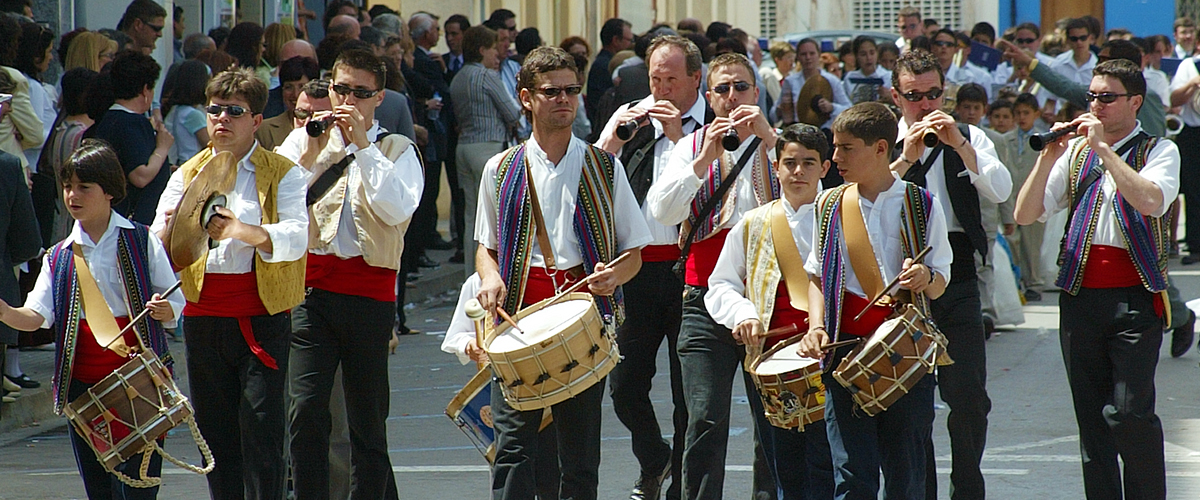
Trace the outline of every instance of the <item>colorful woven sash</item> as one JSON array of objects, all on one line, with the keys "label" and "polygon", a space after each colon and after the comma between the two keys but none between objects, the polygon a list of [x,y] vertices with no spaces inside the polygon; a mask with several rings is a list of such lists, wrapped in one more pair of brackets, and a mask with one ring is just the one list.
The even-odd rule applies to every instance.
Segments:
[{"label": "colorful woven sash", "polygon": [[[716,229],[732,219],[736,203],[737,189],[734,185],[717,204],[707,218],[700,220],[701,211],[705,204],[716,192],[722,180],[736,163],[733,152],[725,152],[709,166],[708,172],[692,200],[688,219],[683,222],[680,232],[681,239],[686,237],[693,224],[698,225],[693,241],[701,241],[712,235]],[[765,142],[760,142],[750,166],[751,178],[757,207],[779,198],[779,189],[773,165],[766,150]],[[692,150],[693,157],[698,156],[701,150],[708,125],[697,131]]]}]

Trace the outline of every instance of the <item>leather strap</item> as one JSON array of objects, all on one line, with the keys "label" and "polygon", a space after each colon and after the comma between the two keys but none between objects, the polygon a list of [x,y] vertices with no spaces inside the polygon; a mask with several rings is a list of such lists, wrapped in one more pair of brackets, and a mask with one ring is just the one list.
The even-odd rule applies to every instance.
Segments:
[{"label": "leather strap", "polygon": [[533,214],[535,236],[544,259],[544,266],[549,270],[554,271],[556,268],[556,263],[541,209],[537,193],[534,184],[533,179],[529,172],[527,164],[525,173]]},{"label": "leather strap", "polygon": [[355,154],[350,154],[327,169],[309,186],[306,196],[306,206],[310,206],[314,204],[329,191],[344,173],[351,161],[355,159]]},{"label": "leather strap", "polygon": [[788,223],[784,205],[785,201],[781,199],[776,201],[771,210],[771,232],[776,258],[788,291],[790,305],[797,310],[808,311],[808,302],[807,297],[809,280],[806,272],[803,267],[803,262]]},{"label": "leather strap", "polygon": [[850,262],[857,278],[867,297],[877,297],[883,288],[883,282],[874,251],[869,238],[859,203],[859,192],[857,184],[851,184],[843,191],[841,206],[841,223],[848,250]]},{"label": "leather strap", "polygon": [[114,317],[103,296],[84,258],[81,246],[77,243],[72,243],[73,257],[76,270],[78,284],[82,298],[82,307],[89,326],[98,344],[123,357],[128,357],[130,350],[121,336],[121,329],[117,324]]}]

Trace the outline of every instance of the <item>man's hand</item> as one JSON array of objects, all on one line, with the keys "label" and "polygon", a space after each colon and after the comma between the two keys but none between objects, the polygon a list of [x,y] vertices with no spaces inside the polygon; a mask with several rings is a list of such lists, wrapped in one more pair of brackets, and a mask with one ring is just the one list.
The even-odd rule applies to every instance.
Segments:
[{"label": "man's hand", "polygon": [[150,300],[146,304],[146,308],[150,310],[149,316],[158,321],[163,322],[168,321],[174,318],[174,313],[168,301],[162,298],[161,294],[155,293]]},{"label": "man's hand", "polygon": [[486,275],[481,274],[481,287],[476,297],[483,309],[494,315],[497,308],[502,305],[506,292],[506,287],[498,273],[490,273]]},{"label": "man's hand", "polygon": [[926,128],[923,121],[915,123],[909,127],[904,137],[900,158],[907,162],[909,166],[919,160],[924,153],[926,148],[923,141],[923,138]]},{"label": "man's hand", "polygon": [[[1069,140],[1085,131],[1078,129],[1076,131],[1068,133],[1053,141],[1045,142],[1040,154],[1045,157],[1051,159],[1051,161],[1055,160],[1063,154],[1066,150]],[[1068,123],[1057,122],[1051,127],[1051,131],[1054,131],[1065,128],[1072,128],[1079,124],[1082,116]]]},{"label": "man's hand", "polygon": [[425,101],[426,109],[429,110],[440,110],[443,108],[443,104],[442,99],[438,99],[430,98]]},{"label": "man's hand", "polygon": [[672,143],[676,142],[684,136],[682,125],[682,113],[670,101],[664,100],[658,100],[648,111],[649,116],[657,120],[662,124],[664,134]]},{"label": "man's hand", "polygon": [[465,348],[465,352],[470,359],[481,364],[487,363],[489,359],[486,351],[478,345],[475,339],[470,339]]},{"label": "man's hand", "polygon": [[[629,121],[635,120],[639,120],[639,126],[643,126],[647,124],[641,120],[648,114],[646,109],[632,107],[616,115],[616,120],[609,120],[612,124],[613,130],[609,130],[608,137],[609,135],[614,144],[621,145],[629,141],[620,139],[615,132],[617,127]],[[616,151],[609,151],[615,153]]]},{"label": "man's hand", "polygon": [[768,149],[773,148],[775,144],[775,137],[774,129],[757,105],[745,104],[737,107],[730,113],[729,118],[744,141],[748,137],[747,133],[752,134],[762,139]]},{"label": "man's hand", "polygon": [[937,134],[940,141],[950,147],[957,149],[961,145],[965,146],[964,142],[965,138],[960,131],[954,118],[948,114],[940,110],[935,110],[925,117],[920,123],[924,123],[926,127],[934,130]]},{"label": "man's hand", "polygon": [[996,44],[1003,52],[1003,58],[1011,61],[1014,68],[1020,67],[1026,69],[1035,56],[1031,53],[1004,39],[999,39]]},{"label": "man's hand", "polygon": [[824,354],[822,347],[829,343],[829,337],[823,326],[810,326],[807,334],[799,341],[797,351],[801,356],[812,359],[821,359]]},{"label": "man's hand", "polygon": [[753,345],[760,343],[765,333],[761,322],[757,319],[748,319],[737,324],[732,331],[732,335],[735,341],[740,344]]},{"label": "man's hand", "polygon": [[367,132],[370,126],[356,107],[352,105],[344,104],[336,107],[333,111],[337,124],[346,138],[360,149],[365,149],[369,147],[371,143],[367,137]]},{"label": "man's hand", "polygon": [[1106,143],[1104,139],[1105,131],[1103,123],[1094,115],[1090,113],[1085,113],[1072,122],[1079,125],[1075,134],[1086,137],[1089,145],[1093,150],[1100,151],[1110,148],[1110,145]]},{"label": "man's hand", "polygon": [[916,294],[923,292],[933,281],[933,271],[923,264],[914,264],[912,259],[906,258],[902,265],[902,271],[900,275],[900,286]]},{"label": "man's hand", "polygon": [[619,284],[614,270],[602,262],[598,262],[595,266],[593,275],[588,277],[587,281],[589,290],[592,294],[600,296],[611,296]]},{"label": "man's hand", "polygon": [[821,96],[817,102],[817,107],[820,112],[826,114],[831,114],[834,110],[832,103],[827,100]]},{"label": "man's hand", "polygon": [[227,207],[216,207],[217,216],[211,218],[206,226],[206,230],[210,238],[216,241],[220,241],[231,238],[240,240],[239,236],[243,234],[245,225]]}]

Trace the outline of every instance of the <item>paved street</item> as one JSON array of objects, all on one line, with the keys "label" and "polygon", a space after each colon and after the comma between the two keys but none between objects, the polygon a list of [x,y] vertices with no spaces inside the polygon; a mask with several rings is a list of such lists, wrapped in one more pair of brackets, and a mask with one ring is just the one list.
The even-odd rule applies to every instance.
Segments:
[{"label": "paved street", "polygon": [[[1046,294],[1046,300],[1026,306],[1026,324],[999,332],[989,342],[989,389],[993,402],[988,447],[983,466],[991,499],[1083,499],[1076,428],[1058,344],[1056,294]],[[484,499],[489,495],[486,462],[442,412],[446,404],[473,373],[473,366],[461,367],[453,356],[439,352],[439,345],[453,305],[444,294],[440,299],[417,305],[409,325],[427,331],[424,335],[403,337],[397,353],[391,357],[392,416],[389,422],[389,444],[401,499],[457,498]],[[1158,370],[1158,411],[1165,429],[1169,499],[1195,499],[1200,494],[1200,357],[1194,349],[1178,360],[1168,357],[1169,336],[1165,341]],[[63,419],[43,420],[39,426],[0,434],[0,499],[83,498],[84,492],[76,473]],[[625,499],[638,469],[629,449],[628,431],[617,421],[607,401],[604,410],[600,499]],[[740,380],[734,384],[734,405],[725,490],[727,499],[749,498],[751,450],[750,415]],[[165,482],[160,499],[207,499],[204,479],[167,465]],[[935,433],[942,498],[948,498],[949,444],[945,429],[945,408],[939,405]],[[1173,275],[1186,298],[1200,297],[1200,267],[1181,268],[1175,260]],[[190,461],[199,461],[185,429],[176,429],[168,441],[167,449]],[[668,428],[669,391],[665,373],[659,373],[653,395],[663,427]],[[666,350],[661,350],[659,366],[666,367]],[[45,383],[48,373],[30,373]],[[182,344],[172,344],[173,352],[182,353]]]}]

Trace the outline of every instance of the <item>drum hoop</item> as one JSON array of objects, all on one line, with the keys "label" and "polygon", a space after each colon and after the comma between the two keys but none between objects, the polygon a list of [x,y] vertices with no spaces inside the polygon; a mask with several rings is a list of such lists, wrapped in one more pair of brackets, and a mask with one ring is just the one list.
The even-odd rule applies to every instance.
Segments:
[{"label": "drum hoop", "polygon": [[[513,317],[514,321],[518,322],[522,319],[542,310],[547,306],[551,305],[552,297],[533,304],[518,311]],[[511,326],[506,322],[502,322],[485,338],[483,348],[491,357],[493,353],[490,347],[496,338],[511,330]],[[589,309],[594,308],[595,304],[591,294],[580,292],[574,292],[561,298],[553,303],[560,303],[578,300],[585,300],[591,302]],[[504,352],[516,352],[535,345],[536,343],[511,351]],[[586,310],[585,313],[576,320],[581,320],[589,315]],[[537,341],[537,343],[543,342],[553,337],[552,336],[545,339]]]},{"label": "drum hoop", "polygon": [[[605,357],[593,367],[579,367],[585,370],[584,374],[578,377],[556,389],[548,391],[540,390],[536,396],[526,397],[519,397],[515,388],[511,388],[506,384],[501,385],[502,391],[510,405],[547,399],[555,397],[565,392],[574,397],[591,387],[603,377],[595,375],[614,362],[614,358],[619,358],[619,348],[614,341],[610,346]],[[588,384],[583,390],[575,391],[581,382],[589,379],[593,380],[592,384]]]},{"label": "drum hoop", "polygon": [[807,333],[802,333],[788,338],[778,343],[768,350],[764,352],[754,359],[750,364],[750,368],[751,374],[757,375],[757,368],[759,364],[767,359],[771,356],[788,347],[799,343]]}]

